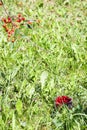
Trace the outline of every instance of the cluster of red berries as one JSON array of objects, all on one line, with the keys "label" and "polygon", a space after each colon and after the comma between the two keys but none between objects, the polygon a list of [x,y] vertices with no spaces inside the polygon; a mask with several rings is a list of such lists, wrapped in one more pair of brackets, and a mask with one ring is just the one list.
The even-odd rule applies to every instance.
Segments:
[{"label": "cluster of red berries", "polygon": [[20,22],[19,23],[26,20],[25,19],[21,14],[18,14],[16,21],[16,22]]},{"label": "cluster of red berries", "polygon": [[[21,25],[17,23],[20,23],[26,19],[20,14],[17,15],[19,16],[12,18],[8,16],[7,18],[2,18],[3,23],[3,27],[7,33],[8,37],[8,41],[9,39],[13,39],[10,41],[14,42],[15,41],[14,36],[14,34],[17,28],[18,29],[20,26]],[[11,38],[12,36],[13,38]]]},{"label": "cluster of red berries", "polygon": [[68,106],[68,108],[71,108],[72,106],[72,99],[70,97],[66,96],[59,96],[55,99],[55,103],[56,107],[61,106],[64,104]]},{"label": "cluster of red berries", "polygon": [[[7,37],[9,37],[6,39],[11,40],[13,42],[15,41],[14,34],[15,34],[16,29],[19,29],[21,24],[23,25],[25,25],[25,22],[28,25],[32,24],[34,22],[34,20],[26,20],[25,17],[22,16],[22,14],[18,14],[17,17],[10,17],[9,15],[7,18],[2,18],[3,25],[2,25],[5,30],[5,32],[7,33]],[[40,20],[36,20],[37,23],[40,23]],[[28,27],[29,27],[29,26]]]}]

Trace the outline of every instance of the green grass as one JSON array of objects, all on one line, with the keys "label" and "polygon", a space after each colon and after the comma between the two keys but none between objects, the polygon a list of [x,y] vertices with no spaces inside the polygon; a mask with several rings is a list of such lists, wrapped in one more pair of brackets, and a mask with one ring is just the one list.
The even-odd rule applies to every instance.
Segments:
[{"label": "green grass", "polygon": [[[23,0],[22,6],[17,5],[18,0],[3,0],[5,5],[11,16],[20,13],[24,15],[26,19],[40,19],[41,21],[40,25],[34,24],[32,27],[32,29],[30,29],[26,26],[21,27],[21,29],[16,31],[15,38],[16,36],[16,41],[13,43],[7,41],[7,37],[5,32],[2,26],[2,22],[0,22],[0,130],[87,130],[87,16],[87,4],[86,0],[72,0],[68,1],[60,0],[28,0]],[[56,97],[63,95],[67,95],[73,99],[73,107],[71,111],[65,106],[63,106],[62,110],[55,109],[54,105],[54,101]],[[2,7],[0,5],[0,18],[5,17],[6,15]],[[17,39],[20,33],[21,39]]]}]

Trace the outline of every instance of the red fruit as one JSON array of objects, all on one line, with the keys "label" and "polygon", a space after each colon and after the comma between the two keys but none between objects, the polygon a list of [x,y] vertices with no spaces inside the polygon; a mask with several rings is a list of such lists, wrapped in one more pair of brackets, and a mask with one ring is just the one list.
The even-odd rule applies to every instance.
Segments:
[{"label": "red fruit", "polygon": [[11,34],[11,31],[9,29],[8,34]]},{"label": "red fruit", "polygon": [[6,24],[5,25],[4,23],[3,28],[6,28]]},{"label": "red fruit", "polygon": [[7,20],[8,20],[8,23],[11,23],[12,21],[12,20],[9,16]]},{"label": "red fruit", "polygon": [[21,17],[23,15],[19,14],[18,13],[18,17]]},{"label": "red fruit", "polygon": [[23,17],[20,19],[24,21],[26,19]]},{"label": "red fruit", "polygon": [[14,34],[14,30],[9,30],[8,33],[8,35],[10,35]]},{"label": "red fruit", "polygon": [[15,21],[20,23],[21,21],[21,19],[18,19]]},{"label": "red fruit", "polygon": [[3,28],[4,28],[7,33],[9,29],[7,27],[5,23],[3,26]]},{"label": "red fruit", "polygon": [[4,18],[1,20],[5,23],[7,23],[7,20]]}]

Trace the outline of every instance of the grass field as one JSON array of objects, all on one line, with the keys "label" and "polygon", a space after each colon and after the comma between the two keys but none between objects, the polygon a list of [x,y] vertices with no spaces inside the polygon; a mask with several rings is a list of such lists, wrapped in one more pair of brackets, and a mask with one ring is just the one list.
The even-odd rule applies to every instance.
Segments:
[{"label": "grass field", "polygon": [[[85,0],[21,0],[23,1],[15,0],[3,0],[4,6],[2,4],[0,7],[0,130],[87,130],[87,1]],[[3,27],[3,23],[1,19],[6,18],[9,13],[10,18],[11,17],[21,14],[28,20],[36,20],[32,23],[28,27],[27,24],[23,25],[16,29],[12,37],[16,38],[13,42],[7,38],[7,33]],[[65,105],[62,106],[62,108],[56,108],[54,102],[55,98],[62,95],[66,95],[72,98],[73,104],[72,110]],[[39,19],[39,23],[35,22]]]}]

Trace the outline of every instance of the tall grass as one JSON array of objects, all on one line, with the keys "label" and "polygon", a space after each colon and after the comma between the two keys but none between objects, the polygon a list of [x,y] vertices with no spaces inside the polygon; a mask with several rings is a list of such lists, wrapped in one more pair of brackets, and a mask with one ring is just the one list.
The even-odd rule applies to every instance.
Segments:
[{"label": "tall grass", "polygon": [[[7,41],[7,35],[5,31],[2,26],[2,22],[0,22],[0,129],[3,130],[87,130],[87,65],[87,29],[87,20],[86,16],[87,12],[87,2],[84,0],[83,1],[79,0],[78,1],[74,0],[69,1],[57,0],[44,1],[38,0],[35,1],[29,0],[19,2],[18,0],[12,1],[7,0],[3,0],[5,7],[7,11],[11,16],[15,16],[19,13],[22,13],[26,19],[31,19],[33,20],[40,19],[40,24],[36,24],[31,25],[31,29],[26,26],[28,25],[23,26],[15,32],[15,37],[16,39],[14,43]],[[60,109],[55,107],[54,101],[56,97],[62,95],[67,95],[73,99],[73,107],[71,110],[64,106]],[[0,18],[6,17],[3,7],[0,6]]]}]

